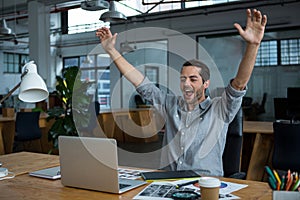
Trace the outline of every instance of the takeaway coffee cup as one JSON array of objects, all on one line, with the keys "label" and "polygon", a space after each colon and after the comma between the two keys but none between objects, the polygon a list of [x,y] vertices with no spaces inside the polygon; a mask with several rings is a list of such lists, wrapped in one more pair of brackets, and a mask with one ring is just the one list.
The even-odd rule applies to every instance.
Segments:
[{"label": "takeaway coffee cup", "polygon": [[219,198],[219,190],[221,182],[220,181],[218,178],[208,177],[202,177],[199,179],[199,183],[201,195],[201,200],[218,200]]}]

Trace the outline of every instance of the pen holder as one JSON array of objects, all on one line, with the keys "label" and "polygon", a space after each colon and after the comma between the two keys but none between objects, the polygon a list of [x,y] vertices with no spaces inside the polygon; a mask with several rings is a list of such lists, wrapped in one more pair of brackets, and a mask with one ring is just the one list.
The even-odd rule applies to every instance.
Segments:
[{"label": "pen holder", "polygon": [[273,191],[273,200],[291,200],[300,199],[300,192],[290,191]]},{"label": "pen holder", "polygon": [[277,173],[279,172],[274,169],[272,171],[271,168],[269,166],[265,166],[265,170],[268,175],[268,181],[269,185],[272,190],[283,191],[296,191],[300,192],[300,182],[299,173],[297,172],[291,172],[291,170],[286,171],[288,172],[281,173]]}]

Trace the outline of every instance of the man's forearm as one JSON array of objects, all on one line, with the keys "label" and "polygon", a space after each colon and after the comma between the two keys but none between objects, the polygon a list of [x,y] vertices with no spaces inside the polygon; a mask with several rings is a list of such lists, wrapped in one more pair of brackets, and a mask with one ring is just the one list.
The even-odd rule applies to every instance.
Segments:
[{"label": "man's forearm", "polygon": [[234,88],[238,90],[243,90],[246,86],[250,78],[254,67],[257,54],[259,48],[259,44],[247,44],[246,50],[243,57],[241,62],[236,76],[232,82],[233,83],[231,83]]},{"label": "man's forearm", "polygon": [[106,52],[111,56],[111,58],[114,62],[121,73],[136,87],[143,81],[144,77],[144,75],[129,63],[116,49],[112,49]]}]

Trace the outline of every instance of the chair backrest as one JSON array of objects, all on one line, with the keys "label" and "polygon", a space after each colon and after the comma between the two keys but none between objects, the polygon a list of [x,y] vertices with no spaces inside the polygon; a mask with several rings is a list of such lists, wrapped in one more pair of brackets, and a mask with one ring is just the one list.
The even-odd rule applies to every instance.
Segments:
[{"label": "chair backrest", "polygon": [[273,99],[274,107],[274,115],[276,120],[288,120],[291,118],[288,115],[288,102],[287,98],[275,98]]},{"label": "chair backrest", "polygon": [[31,140],[40,139],[42,135],[41,131],[39,127],[39,122],[40,112],[17,112],[16,118],[15,131],[15,140],[18,141],[26,141]]},{"label": "chair backrest", "polygon": [[273,123],[274,135],[274,148],[272,160],[272,167],[281,170],[287,170],[289,169],[293,171],[300,171],[300,150],[299,146],[300,142],[300,123],[276,122]]},{"label": "chair backrest", "polygon": [[234,119],[229,125],[228,131],[227,134],[225,147],[223,155],[223,164],[224,176],[227,177],[233,174],[240,172],[240,159],[242,146],[243,128],[243,113],[242,108],[240,108]]}]

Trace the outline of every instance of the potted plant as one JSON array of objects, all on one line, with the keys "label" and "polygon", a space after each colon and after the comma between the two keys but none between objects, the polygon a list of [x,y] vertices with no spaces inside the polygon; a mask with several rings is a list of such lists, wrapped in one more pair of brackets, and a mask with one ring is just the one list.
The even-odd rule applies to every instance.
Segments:
[{"label": "potted plant", "polygon": [[[81,74],[79,67],[74,66],[66,68],[62,71],[62,76],[57,76],[56,79],[57,83],[56,88],[56,93],[58,97],[62,103],[62,107],[55,107],[47,111],[48,115],[47,120],[54,119],[54,123],[49,130],[48,135],[48,140],[53,142],[54,149],[58,149],[58,137],[61,135],[78,136],[78,128],[87,126],[89,119],[90,115],[87,108],[90,104],[91,97],[87,93],[88,90],[92,83],[80,80]],[[74,119],[74,114],[76,114],[76,119]],[[76,125],[75,127],[75,121],[77,118]]]}]

